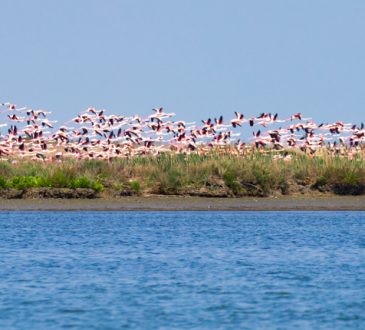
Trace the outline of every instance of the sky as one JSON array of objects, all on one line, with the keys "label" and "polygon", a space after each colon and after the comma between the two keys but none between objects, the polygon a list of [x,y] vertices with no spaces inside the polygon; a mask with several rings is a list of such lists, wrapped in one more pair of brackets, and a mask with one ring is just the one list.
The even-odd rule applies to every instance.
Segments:
[{"label": "sky", "polygon": [[176,112],[178,119],[196,120],[223,115],[226,120],[233,118],[233,112],[238,111],[250,116],[264,112],[279,113],[279,117],[286,118],[294,113],[300,112],[321,122],[342,121],[359,123],[365,119],[365,1],[361,0],[220,0],[32,0],[0,0],[1,15],[0,24],[0,101],[52,111],[52,118],[64,122],[90,106],[106,109],[110,113],[126,115],[139,114],[144,116],[150,113],[152,108],[163,106],[167,112]]}]

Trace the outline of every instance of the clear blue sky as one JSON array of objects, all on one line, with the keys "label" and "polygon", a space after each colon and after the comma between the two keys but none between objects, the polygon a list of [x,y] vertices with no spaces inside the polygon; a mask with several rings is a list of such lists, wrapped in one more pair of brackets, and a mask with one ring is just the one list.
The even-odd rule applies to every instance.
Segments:
[{"label": "clear blue sky", "polygon": [[0,62],[1,66],[0,99],[27,106],[44,108],[53,112],[52,118],[63,121],[89,106],[105,108],[110,112],[121,114],[147,114],[153,107],[164,106],[166,111],[179,113],[179,118],[198,120],[211,115],[222,114],[228,119],[235,110],[251,115],[263,112],[279,112],[282,118],[297,111],[324,121],[342,120],[359,122],[365,119],[365,0],[266,0],[217,0],[97,0],[1,0],[0,38],[1,42]]}]

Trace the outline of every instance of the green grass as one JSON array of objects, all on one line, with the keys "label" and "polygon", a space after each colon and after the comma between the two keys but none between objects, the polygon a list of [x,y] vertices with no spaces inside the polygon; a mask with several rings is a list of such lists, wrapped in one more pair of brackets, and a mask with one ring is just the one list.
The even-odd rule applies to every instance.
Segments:
[{"label": "green grass", "polygon": [[12,188],[13,189],[21,190],[29,188],[44,188],[48,187],[57,188],[69,188],[73,189],[82,188],[88,188],[100,192],[104,190],[104,186],[99,182],[92,180],[82,176],[74,179],[68,180],[58,174],[54,176],[38,176],[26,175],[20,176],[16,175],[11,177],[6,180],[4,177],[0,177],[0,189]]},{"label": "green grass", "polygon": [[128,189],[134,194],[150,193],[161,194],[186,194],[202,190],[210,192],[221,190],[231,196],[267,196],[275,192],[290,194],[294,187],[310,187],[313,191],[330,192],[342,195],[346,194],[357,195],[365,193],[365,160],[361,157],[350,160],[336,156],[324,155],[320,157],[311,157],[302,153],[292,153],[291,161],[273,158],[274,153],[253,152],[245,156],[234,156],[224,153],[212,153],[205,155],[175,155],[163,154],[156,157],[136,157],[129,159],[115,159],[111,161],[91,160],[66,160],[60,163],[22,162],[15,164],[5,161],[0,162],[0,189],[8,188],[23,189],[34,187],[81,188],[88,188],[97,191],[114,191],[120,189]]},{"label": "green grass", "polygon": [[130,183],[130,187],[134,194],[140,195],[141,193],[141,185],[139,181],[137,180],[132,180]]}]

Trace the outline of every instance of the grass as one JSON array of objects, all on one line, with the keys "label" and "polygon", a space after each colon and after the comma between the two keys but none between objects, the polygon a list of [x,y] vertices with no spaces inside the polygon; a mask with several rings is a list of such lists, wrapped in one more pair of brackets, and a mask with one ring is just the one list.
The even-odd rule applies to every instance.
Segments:
[{"label": "grass", "polygon": [[202,192],[213,195],[218,192],[228,196],[267,196],[274,193],[289,194],[299,190],[304,187],[314,191],[329,192],[341,195],[359,195],[365,193],[365,163],[363,158],[359,156],[353,160],[324,154],[320,157],[311,157],[303,153],[293,153],[290,161],[275,158],[273,153],[254,152],[245,156],[235,156],[224,154],[213,153],[206,155],[174,155],[162,154],[156,157],[137,157],[129,159],[116,159],[108,162],[97,160],[66,160],[61,163],[21,162],[16,164],[6,161],[0,161],[0,188],[26,189],[34,187],[79,188],[88,188],[100,192],[104,190],[108,192],[125,189],[130,190],[132,194],[139,195],[143,193],[162,194],[198,194]]},{"label": "grass", "polygon": [[86,188],[94,190],[100,192],[104,190],[104,186],[99,182],[92,180],[82,176],[82,177],[75,178],[68,181],[66,180],[60,180],[59,176],[51,177],[53,176],[39,176],[25,175],[23,176],[14,176],[10,178],[6,179],[4,177],[0,177],[0,189],[13,188],[11,189],[23,190],[29,188],[68,188],[73,189],[82,188]]}]

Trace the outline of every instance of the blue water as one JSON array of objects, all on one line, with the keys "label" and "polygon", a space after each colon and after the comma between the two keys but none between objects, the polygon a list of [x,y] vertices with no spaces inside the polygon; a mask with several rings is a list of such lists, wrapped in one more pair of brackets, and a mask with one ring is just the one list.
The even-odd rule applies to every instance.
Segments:
[{"label": "blue water", "polygon": [[14,212],[4,213],[0,214],[0,329],[158,329],[269,329],[306,328],[324,329],[365,328],[365,212]]}]

